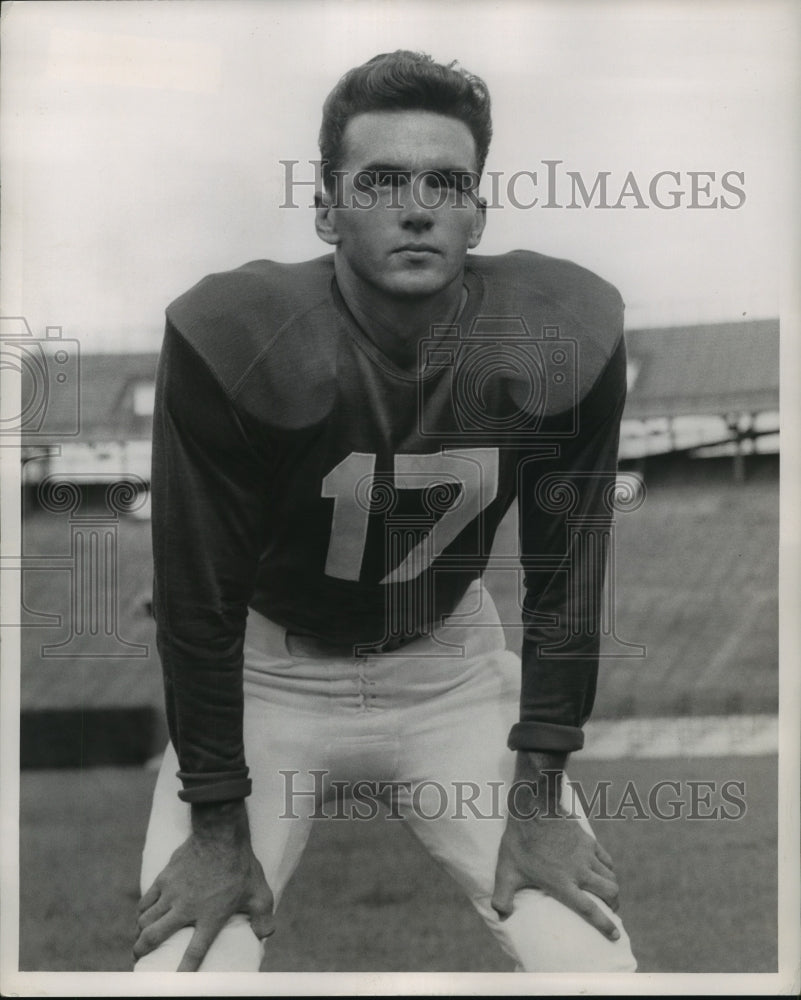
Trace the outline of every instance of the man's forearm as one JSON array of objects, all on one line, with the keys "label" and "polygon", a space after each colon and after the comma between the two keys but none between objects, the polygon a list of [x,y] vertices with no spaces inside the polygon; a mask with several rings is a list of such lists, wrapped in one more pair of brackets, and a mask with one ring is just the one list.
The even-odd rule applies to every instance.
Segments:
[{"label": "man's forearm", "polygon": [[232,802],[250,795],[251,783],[245,757],[243,735],[243,690],[241,649],[237,648],[196,656],[186,651],[187,640],[166,628],[158,627],[157,639],[165,680],[165,696],[170,737],[179,760],[178,774],[182,787],[178,794],[183,801],[195,804],[220,804]]}]

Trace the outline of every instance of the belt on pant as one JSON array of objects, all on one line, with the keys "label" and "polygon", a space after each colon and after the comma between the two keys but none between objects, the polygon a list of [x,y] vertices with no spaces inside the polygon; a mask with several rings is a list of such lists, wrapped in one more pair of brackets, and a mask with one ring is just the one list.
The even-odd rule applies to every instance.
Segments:
[{"label": "belt on pant", "polygon": [[364,644],[356,642],[336,642],[308,634],[294,632],[287,630],[285,639],[287,648],[291,655],[307,656],[313,658],[351,658],[392,652],[420,637],[420,634],[392,637],[379,643],[371,644]]}]

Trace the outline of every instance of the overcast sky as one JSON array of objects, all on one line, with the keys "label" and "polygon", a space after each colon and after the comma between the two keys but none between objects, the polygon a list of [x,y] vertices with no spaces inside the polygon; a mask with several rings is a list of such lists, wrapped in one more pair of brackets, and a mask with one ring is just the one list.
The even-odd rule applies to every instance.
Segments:
[{"label": "overcast sky", "polygon": [[[777,315],[788,280],[787,249],[794,228],[799,164],[797,118],[798,17],[780,2],[737,3],[405,2],[234,0],[86,3],[52,2],[3,4],[3,315],[26,315],[35,334],[58,324],[87,351],[157,349],[165,304],[205,274],[261,257],[299,261],[328,251],[314,236],[308,186],[296,190],[297,209],[283,208],[286,169],[279,160],[296,159],[296,179],[312,179],[321,102],[343,71],[375,54],[401,47],[421,49],[442,60],[455,59],[487,80],[493,98],[495,138],[486,169],[499,173],[501,207],[491,211],[481,253],[524,247],[577,260],[617,284],[626,299],[629,327]],[[570,203],[570,170],[591,187],[599,171],[608,171],[608,203],[616,203],[630,171],[647,207],[630,190],[621,208],[544,208],[546,160],[560,160],[556,202]],[[660,180],[656,195],[669,204],[671,189],[684,191],[677,210],[659,209],[648,192],[651,179],[662,170],[680,173]],[[516,171],[536,171],[539,190],[522,174],[513,193],[521,205],[540,195],[538,206],[518,209],[508,200],[508,181]],[[691,209],[691,171],[712,172],[695,201],[719,207]]]}]

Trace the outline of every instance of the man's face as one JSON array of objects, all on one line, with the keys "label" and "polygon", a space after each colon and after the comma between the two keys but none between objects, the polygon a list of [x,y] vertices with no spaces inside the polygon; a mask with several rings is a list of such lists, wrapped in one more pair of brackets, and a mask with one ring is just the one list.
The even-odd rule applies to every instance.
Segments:
[{"label": "man's face", "polygon": [[337,246],[339,265],[348,269],[356,279],[391,297],[428,297],[441,291],[461,277],[467,250],[478,245],[484,226],[484,206],[476,199],[477,171],[475,143],[469,128],[460,120],[428,111],[365,112],[351,119],[345,129],[344,153],[331,208],[318,210],[318,232],[324,240]]}]

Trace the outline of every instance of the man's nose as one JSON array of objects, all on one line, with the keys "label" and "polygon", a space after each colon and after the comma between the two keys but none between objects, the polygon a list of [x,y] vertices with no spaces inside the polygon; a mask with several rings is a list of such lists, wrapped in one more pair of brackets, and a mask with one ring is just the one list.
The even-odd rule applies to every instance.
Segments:
[{"label": "man's nose", "polygon": [[431,228],[434,221],[434,213],[431,207],[425,205],[420,198],[414,187],[410,186],[404,194],[404,202],[401,212],[400,222],[403,227],[416,231],[423,231]]}]

